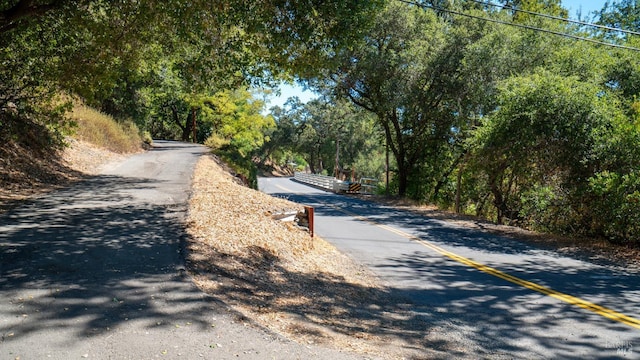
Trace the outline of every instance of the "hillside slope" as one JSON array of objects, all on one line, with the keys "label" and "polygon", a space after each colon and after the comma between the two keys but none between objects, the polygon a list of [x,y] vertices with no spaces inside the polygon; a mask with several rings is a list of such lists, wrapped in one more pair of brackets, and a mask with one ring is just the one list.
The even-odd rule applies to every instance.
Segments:
[{"label": "hillside slope", "polygon": [[81,179],[85,176],[94,174],[105,164],[123,156],[97,147],[89,143],[72,139],[69,139],[69,146],[61,150],[38,151],[21,145],[13,141],[6,142],[0,145],[0,212],[4,211],[12,206],[17,202],[27,199],[32,196],[61,187],[67,186],[73,182]]},{"label": "hillside slope", "polygon": [[[5,211],[19,202],[41,193],[65,186],[86,176],[94,174],[105,164],[116,160],[126,154],[143,150],[143,143],[134,126],[120,124],[113,119],[85,106],[77,105],[71,117],[78,125],[73,136],[67,137],[61,146],[52,134],[48,133],[44,126],[28,123],[6,122],[0,130],[0,212]],[[100,146],[82,139],[99,139],[103,142]],[[106,149],[105,143],[116,143],[120,146]],[[124,136],[128,141],[120,141]]]}]

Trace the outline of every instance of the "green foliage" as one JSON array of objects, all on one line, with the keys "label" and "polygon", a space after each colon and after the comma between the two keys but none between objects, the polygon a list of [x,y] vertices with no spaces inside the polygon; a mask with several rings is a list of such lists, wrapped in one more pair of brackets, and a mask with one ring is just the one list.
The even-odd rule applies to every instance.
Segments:
[{"label": "green foliage", "polygon": [[608,104],[612,101],[592,84],[580,82],[577,78],[561,77],[542,70],[530,76],[518,77],[507,80],[501,88],[500,105],[497,111],[485,120],[484,126],[476,131],[474,156],[480,169],[487,174],[489,189],[498,212],[499,222],[504,215],[512,220],[521,221],[523,201],[519,201],[525,193],[530,199],[533,189],[546,189],[550,186],[561,192],[571,193],[583,188],[598,159],[595,152],[603,136],[607,133],[607,127],[613,116]]},{"label": "green foliage", "polygon": [[231,147],[243,157],[250,155],[262,146],[265,140],[265,133],[276,124],[270,115],[263,115],[261,112],[264,106],[263,101],[252,99],[251,93],[246,90],[236,90],[235,92],[223,91],[205,99],[200,116],[200,131],[211,134],[205,143],[216,149]]},{"label": "green foliage", "polygon": [[[640,31],[640,3],[636,0],[623,0],[617,1],[606,1],[603,9],[597,13],[598,23],[610,27],[636,31]],[[622,41],[629,40],[629,35],[613,33],[606,33],[602,36],[609,40],[616,41]]]},{"label": "green foliage", "polygon": [[[514,1],[509,1],[510,5],[520,10],[529,12],[542,13],[562,17],[568,17],[568,11],[561,6],[561,0],[516,0]],[[532,14],[524,12],[516,11],[514,14],[514,21],[524,23],[529,23],[539,21],[544,21],[543,19]]]},{"label": "green foliage", "polygon": [[141,136],[142,137],[142,141],[147,145],[152,145],[153,143],[153,139],[150,133],[151,132],[144,130]]},{"label": "green foliage", "polygon": [[363,126],[368,126],[368,128],[362,130],[362,133],[372,135],[365,139],[360,149],[356,152],[356,156],[353,160],[352,166],[356,171],[357,177],[364,177],[377,179],[380,181],[384,181],[385,169],[385,148],[376,133],[377,132],[374,127],[375,123],[372,120],[362,123]]},{"label": "green foliage", "polygon": [[[273,80],[298,74],[316,72],[334,49],[348,45],[369,20],[371,12],[379,6],[379,1],[325,1],[311,7],[308,3],[263,1],[142,1],[104,1],[100,0],[76,1],[39,1],[18,0],[0,2],[0,116],[2,123],[9,121],[3,109],[17,109],[19,121],[40,123],[65,121],[52,108],[54,97],[62,91],[80,96],[89,104],[120,119],[133,118],[140,127],[151,132],[154,136],[190,139],[198,111],[207,110],[197,102],[224,89],[234,89],[253,83],[269,83]],[[257,138],[244,137],[238,148],[254,146]]]},{"label": "green foliage", "polygon": [[200,139],[207,136],[203,143],[210,147],[245,181],[254,189],[257,185],[257,168],[253,158],[256,152],[269,138],[265,136],[275,125],[272,115],[262,115],[263,101],[255,100],[249,91],[243,89],[234,91],[221,91],[212,96],[196,97],[191,98],[190,108],[198,110],[198,131]]},{"label": "green foliage", "polygon": [[547,184],[536,183],[529,188],[523,190],[519,195],[518,213],[517,216],[524,222],[522,224],[539,231],[558,231],[560,228],[560,222],[568,216],[563,210],[571,208],[561,196],[561,192],[555,187],[553,183]]},{"label": "green foliage", "polygon": [[640,242],[640,171],[635,170],[623,175],[606,171],[597,174],[590,179],[591,191],[598,203],[594,210],[594,216],[591,223],[592,231],[599,233],[616,242]]},{"label": "green foliage", "polygon": [[[503,45],[516,43],[521,40],[510,38],[508,31],[497,32],[493,25],[472,19],[459,19],[451,20],[438,17],[435,12],[412,7],[398,2],[392,2],[379,15],[367,36],[352,49],[336,55],[343,61],[339,71],[332,75],[333,84],[339,92],[359,106],[375,114],[394,159],[396,173],[394,177],[399,195],[406,195],[415,199],[439,199],[446,196],[442,189],[450,189],[449,177],[466,151],[462,145],[470,129],[476,125],[479,117],[492,110],[495,83],[510,72],[509,66],[520,66],[520,58],[514,57],[513,50]],[[496,66],[495,59],[504,59],[505,63]]]},{"label": "green foliage", "polygon": [[581,201],[589,208],[589,213],[585,214],[590,232],[602,235],[616,242],[640,242],[640,234],[638,225],[640,205],[640,147],[640,118],[636,113],[632,113],[631,118],[619,115],[611,124],[611,129],[600,148],[601,160],[598,170],[588,179],[589,187]]},{"label": "green foliage", "polygon": [[250,159],[243,157],[237,152],[230,149],[224,150],[220,149],[213,152],[220,156],[221,160],[227,164],[246,185],[253,189],[257,189],[257,173],[258,173],[256,164]]},{"label": "green foliage", "polygon": [[[419,168],[419,159],[429,156],[426,151],[433,149],[428,145],[429,137],[446,136],[448,118],[436,122],[434,116],[440,109],[433,107],[432,96],[442,88],[436,89],[430,85],[443,82],[447,83],[451,78],[445,69],[439,68],[441,57],[445,51],[444,33],[440,30],[442,25],[433,13],[398,2],[390,2],[384,12],[376,16],[376,22],[367,36],[354,48],[339,54],[342,64],[338,73],[333,76],[337,89],[359,106],[375,114],[385,135],[385,140],[394,156],[398,169],[398,181],[400,195],[405,195],[408,188],[408,179],[414,176]],[[429,107],[432,116],[424,115],[421,106]]]},{"label": "green foliage", "polygon": [[[333,175],[338,171],[349,172],[355,168],[357,177],[366,176],[378,177],[381,172],[381,168],[372,165],[380,162],[381,147],[374,120],[370,114],[356,108],[351,104],[345,101],[332,101],[327,98],[321,98],[302,104],[296,98],[286,104],[287,109],[275,108],[273,112],[277,126],[275,130],[270,134],[270,141],[266,143],[263,149],[264,155],[274,161],[279,150],[285,153],[300,155],[313,173]],[[291,158],[284,158],[287,163]],[[282,161],[279,165],[285,165]]]}]

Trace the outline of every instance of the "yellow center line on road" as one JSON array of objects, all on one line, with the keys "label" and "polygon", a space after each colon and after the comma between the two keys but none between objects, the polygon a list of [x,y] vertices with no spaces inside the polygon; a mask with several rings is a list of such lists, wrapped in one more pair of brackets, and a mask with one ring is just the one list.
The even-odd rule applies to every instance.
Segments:
[{"label": "yellow center line on road", "polygon": [[294,191],[277,184],[275,184],[275,188],[276,187],[289,193],[295,193]]},{"label": "yellow center line on road", "polygon": [[477,262],[444,249],[430,242],[405,232],[386,225],[380,224],[372,220],[346,210],[330,205],[331,207],[351,216],[360,221],[366,222],[393,233],[418,243],[432,250],[457,262],[474,268],[485,273],[489,274],[515,284],[551,297],[572,305],[588,310],[606,318],[622,323],[640,330],[640,320],[621,313],[574,296],[568,295],[544,286],[510,275],[504,272]]}]

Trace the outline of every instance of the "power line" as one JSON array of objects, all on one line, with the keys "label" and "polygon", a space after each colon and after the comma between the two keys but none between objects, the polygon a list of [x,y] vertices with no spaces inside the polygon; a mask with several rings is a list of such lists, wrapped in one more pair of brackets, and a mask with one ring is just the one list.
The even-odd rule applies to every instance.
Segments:
[{"label": "power line", "polygon": [[579,36],[556,31],[545,29],[527,25],[510,22],[473,15],[452,10],[446,9],[431,5],[418,3],[408,0],[397,0],[399,2],[424,8],[428,8],[439,11],[461,16],[494,23],[526,29],[555,35],[559,36],[606,46],[640,52],[640,48],[633,47],[605,42],[594,39]]},{"label": "power line", "polygon": [[486,5],[496,7],[500,7],[504,9],[509,9],[514,11],[551,19],[558,20],[579,25],[593,27],[605,30],[612,31],[634,35],[640,35],[640,32],[618,28],[611,27],[597,24],[584,22],[565,18],[547,14],[518,9],[514,7],[498,4],[487,1],[473,0],[468,0],[479,4]]}]

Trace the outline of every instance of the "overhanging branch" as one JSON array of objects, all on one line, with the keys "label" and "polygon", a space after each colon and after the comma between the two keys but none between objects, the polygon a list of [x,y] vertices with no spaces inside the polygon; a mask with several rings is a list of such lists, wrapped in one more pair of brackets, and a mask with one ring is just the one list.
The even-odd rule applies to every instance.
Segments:
[{"label": "overhanging branch", "polygon": [[20,0],[12,7],[8,9],[0,11],[0,34],[10,31],[18,25],[24,18],[38,17],[43,15],[49,11],[59,8],[63,4],[64,0],[56,0],[43,4],[37,3],[33,0]]}]

